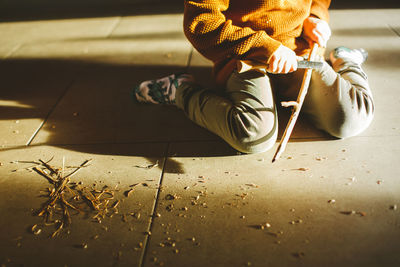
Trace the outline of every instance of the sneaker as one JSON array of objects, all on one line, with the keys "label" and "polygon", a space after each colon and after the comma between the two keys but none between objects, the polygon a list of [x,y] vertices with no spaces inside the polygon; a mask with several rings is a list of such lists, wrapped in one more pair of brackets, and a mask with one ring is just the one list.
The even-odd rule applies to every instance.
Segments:
[{"label": "sneaker", "polygon": [[336,48],[330,53],[330,60],[333,66],[338,59],[342,59],[345,62],[351,62],[360,65],[364,62],[365,62],[368,56],[368,52],[362,48],[358,49],[352,49],[345,47],[341,46]]},{"label": "sneaker", "polygon": [[192,83],[194,80],[193,76],[188,74],[173,74],[166,77],[160,78],[160,79],[144,81],[139,85],[134,88],[133,93],[138,101],[141,102],[157,104],[175,104],[175,97],[176,91],[179,86],[184,83]]}]

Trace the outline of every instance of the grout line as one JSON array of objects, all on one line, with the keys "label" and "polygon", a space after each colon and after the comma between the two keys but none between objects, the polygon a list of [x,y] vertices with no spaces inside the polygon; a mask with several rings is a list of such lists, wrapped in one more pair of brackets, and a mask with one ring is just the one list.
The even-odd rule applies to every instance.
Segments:
[{"label": "grout line", "polygon": [[[143,140],[145,141],[141,141],[119,142],[97,142],[89,143],[91,142],[79,143],[41,143],[37,145],[65,146],[85,146],[106,145],[125,145],[146,144],[164,144],[169,142],[166,140]],[[187,142],[194,143],[215,142],[221,141],[222,140],[212,139],[193,139],[189,140],[170,140],[171,143],[189,143]]]},{"label": "grout line", "polygon": [[21,43],[17,45],[12,48],[10,52],[5,55],[2,59],[6,59],[13,55],[14,53],[20,49],[23,45],[22,43]]},{"label": "grout line", "polygon": [[396,29],[389,24],[388,25],[388,26],[394,33],[400,37],[400,32],[396,30]]},{"label": "grout line", "polygon": [[192,47],[191,45],[191,49],[189,53],[187,62],[186,67],[188,73],[188,69],[189,70],[193,55],[194,51],[193,45]]},{"label": "grout line", "polygon": [[63,97],[64,97],[71,86],[73,85],[74,81],[73,79],[66,87],[65,89],[59,97],[56,102],[51,108],[47,115],[37,129],[33,134],[26,144],[26,146],[30,146],[32,142],[39,132],[43,127],[57,106],[61,101]]},{"label": "grout line", "polygon": [[[168,142],[167,140],[144,140],[142,141],[118,142],[109,142],[77,143],[40,143],[36,145],[40,145],[63,146],[85,146],[108,145],[124,145],[147,144],[164,144]],[[224,142],[223,140],[215,139],[192,139],[188,140],[168,140],[172,143],[197,143],[218,142]],[[294,137],[289,139],[297,142],[306,141],[325,141],[336,140],[335,138],[327,137]],[[371,135],[369,136],[358,136],[361,137],[369,137],[367,138],[376,137],[382,137],[378,135]],[[398,134],[388,135],[389,136],[399,136]],[[277,142],[281,141],[278,137]]]},{"label": "grout line", "polygon": [[[157,207],[158,205],[159,200],[159,196],[161,192],[161,189],[165,171],[165,167],[167,162],[170,143],[167,143],[163,165],[159,182],[158,189],[155,196],[155,200],[153,204],[152,211],[150,218],[150,222],[147,229],[148,233],[151,233],[152,228],[153,230],[153,225]],[[139,267],[143,267],[144,265],[144,260],[148,250],[149,242],[150,244],[151,235],[147,234],[145,238],[143,246],[143,250],[139,261]]]},{"label": "grout line", "polygon": [[114,24],[111,28],[110,32],[106,35],[106,38],[109,38],[114,32],[117,27],[118,27],[122,20],[122,18],[123,17],[119,16]]}]

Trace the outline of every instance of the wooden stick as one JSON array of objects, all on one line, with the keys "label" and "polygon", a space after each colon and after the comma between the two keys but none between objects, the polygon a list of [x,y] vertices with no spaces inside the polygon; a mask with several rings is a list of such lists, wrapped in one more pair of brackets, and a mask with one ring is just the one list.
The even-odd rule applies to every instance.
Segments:
[{"label": "wooden stick", "polygon": [[[286,107],[291,106],[293,107],[292,114],[287,125],[278,147],[274,156],[271,162],[275,162],[278,159],[285,149],[298,117],[306,95],[308,90],[309,84],[311,79],[312,69],[306,69],[304,74],[302,83],[297,100],[294,104],[293,101],[289,102],[283,102],[282,105]],[[318,47],[319,46],[315,43],[311,51],[310,55],[308,59],[310,61],[314,60]]]}]

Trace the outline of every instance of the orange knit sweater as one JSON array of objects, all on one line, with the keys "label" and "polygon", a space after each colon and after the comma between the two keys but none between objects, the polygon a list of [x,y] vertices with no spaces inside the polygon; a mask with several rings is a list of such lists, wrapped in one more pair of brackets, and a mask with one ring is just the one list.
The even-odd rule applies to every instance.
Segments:
[{"label": "orange knit sweater", "polygon": [[292,49],[299,55],[304,55],[309,48],[307,42],[301,37],[304,20],[311,15],[327,21],[329,20],[328,8],[331,0],[185,0],[184,23],[184,31],[187,38],[202,55],[213,61],[217,83],[223,84],[235,68],[237,60],[250,59],[266,62],[276,49],[282,44]]}]

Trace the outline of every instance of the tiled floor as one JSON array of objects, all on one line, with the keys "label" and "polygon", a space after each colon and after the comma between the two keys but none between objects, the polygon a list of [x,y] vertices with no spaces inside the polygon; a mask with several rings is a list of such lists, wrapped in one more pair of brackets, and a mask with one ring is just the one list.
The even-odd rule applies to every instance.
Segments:
[{"label": "tiled floor", "polygon": [[[132,86],[143,80],[160,76],[189,68],[200,80],[209,81],[210,63],[193,50],[182,33],[182,14],[164,14],[78,18],[69,19],[12,21],[0,23],[0,147],[0,264],[6,266],[312,266],[400,266],[400,215],[398,207],[400,203],[399,161],[400,147],[400,97],[398,90],[400,63],[400,9],[331,10],[332,38],[328,49],[341,45],[366,48],[371,54],[364,68],[369,75],[376,102],[376,117],[370,128],[359,136],[345,140],[333,140],[303,120],[297,123],[293,136],[281,160],[270,164],[274,151],[251,155],[238,155],[217,137],[190,122],[181,112],[173,107],[142,105],[132,102],[129,95]],[[51,160],[53,166],[71,165],[76,166],[91,158],[91,164],[72,177],[70,181],[98,187],[106,185],[116,189],[114,200],[120,200],[118,212],[104,219],[101,224],[92,222],[90,214],[72,215],[72,225],[60,237],[49,238],[54,226],[46,226],[35,213],[47,199],[40,196],[50,186],[46,179],[27,168],[33,165],[22,161]],[[285,124],[289,113],[281,111],[281,129]],[[33,235],[31,227],[36,224],[43,232]],[[125,193],[133,188],[131,195]]]}]

